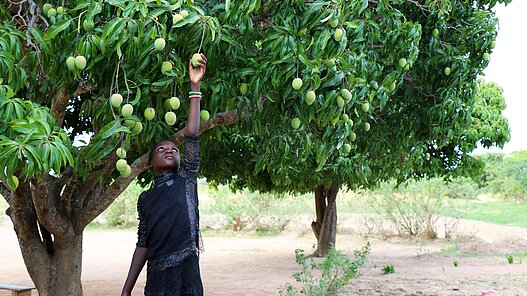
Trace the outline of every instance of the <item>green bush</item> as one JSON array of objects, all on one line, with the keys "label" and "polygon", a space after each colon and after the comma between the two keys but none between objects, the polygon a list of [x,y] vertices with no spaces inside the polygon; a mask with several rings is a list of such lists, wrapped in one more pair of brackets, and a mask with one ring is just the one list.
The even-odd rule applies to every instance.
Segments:
[{"label": "green bush", "polygon": [[226,228],[233,231],[252,230],[258,233],[266,233],[277,234],[283,231],[288,222],[286,208],[282,203],[283,196],[276,196],[254,192],[250,192],[246,190],[233,194],[227,186],[219,186],[216,188],[210,188],[207,194],[210,199],[209,203],[204,209],[203,213],[219,213],[225,216],[227,220]]},{"label": "green bush", "polygon": [[479,193],[479,191],[475,182],[468,178],[457,178],[448,183],[443,182],[442,186],[446,188],[444,190],[446,197],[456,199],[475,199]]},{"label": "green bush", "polygon": [[[437,225],[445,205],[449,201],[445,197],[449,190],[444,181],[440,179],[433,179],[416,182],[411,182],[394,190],[394,183],[384,184],[381,188],[373,192],[376,194],[369,197],[367,201],[375,213],[384,218],[380,220],[373,217],[369,217],[368,223],[379,224],[377,225],[368,225],[369,229],[374,228],[385,236],[391,236],[395,233],[400,236],[419,236],[424,235],[431,240],[438,237],[438,233]],[[449,219],[455,221],[445,221],[445,237],[449,237],[453,229],[457,223],[456,217]],[[386,228],[384,221],[386,221],[390,228]]]},{"label": "green bush", "polygon": [[486,164],[482,175],[475,178],[475,181],[484,193],[491,193],[507,199],[525,199],[527,196],[527,150],[515,152],[509,155],[505,155],[500,153],[488,153],[477,156]]},{"label": "green bush", "polygon": [[101,215],[103,223],[109,226],[126,228],[136,226],[138,214],[137,213],[137,202],[139,195],[145,190],[136,182],[132,182],[126,190],[122,192],[119,196]]},{"label": "green bush", "polygon": [[513,255],[507,255],[506,258],[509,264],[513,264],[514,263],[514,259]]},{"label": "green bush", "polygon": [[359,268],[365,265],[367,256],[371,250],[369,241],[362,249],[354,251],[354,259],[352,260],[342,253],[331,247],[327,255],[324,259],[315,259],[312,257],[307,257],[301,249],[295,250],[296,263],[301,267],[301,271],[293,273],[294,280],[302,285],[300,291],[289,283],[286,284],[279,289],[279,295],[293,295],[324,296],[334,293],[359,275]]},{"label": "green bush", "polygon": [[382,269],[382,273],[385,274],[390,274],[395,273],[395,266],[392,264],[385,264]]}]

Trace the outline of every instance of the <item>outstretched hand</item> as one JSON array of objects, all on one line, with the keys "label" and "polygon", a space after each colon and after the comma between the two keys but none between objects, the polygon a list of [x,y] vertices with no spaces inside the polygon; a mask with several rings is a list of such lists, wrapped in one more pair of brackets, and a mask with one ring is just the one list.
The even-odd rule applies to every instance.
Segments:
[{"label": "outstretched hand", "polygon": [[204,54],[200,54],[201,58],[199,62],[197,67],[192,66],[192,61],[189,61],[189,77],[191,82],[194,83],[200,83],[205,73],[207,59]]}]

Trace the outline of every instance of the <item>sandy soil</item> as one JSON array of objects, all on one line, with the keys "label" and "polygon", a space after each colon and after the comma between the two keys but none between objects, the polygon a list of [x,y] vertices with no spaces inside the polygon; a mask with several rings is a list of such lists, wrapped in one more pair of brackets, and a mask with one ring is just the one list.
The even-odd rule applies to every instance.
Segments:
[{"label": "sandy soil", "polygon": [[[432,241],[407,240],[398,238],[385,240],[364,237],[356,227],[343,227],[337,238],[337,248],[350,255],[369,241],[373,244],[369,260],[360,277],[341,290],[340,295],[527,295],[527,260],[508,265],[505,255],[511,253],[527,253],[527,229],[464,220],[460,222],[457,233],[460,238],[453,240],[440,239]],[[294,260],[294,250],[300,248],[309,253],[315,241],[311,233],[307,231],[303,233],[289,231],[277,237],[258,238],[254,237],[204,237],[206,250],[201,259],[202,276],[206,295],[277,295],[278,288],[288,282],[293,283],[292,272],[297,271],[298,267]],[[83,287],[86,296],[118,295],[127,272],[137,236],[134,231],[113,231],[85,231],[83,261]],[[16,238],[9,219],[5,219],[0,222],[0,283],[31,285],[31,281],[25,269]],[[145,280],[143,271],[133,295],[141,295]],[[381,269],[386,264],[394,264],[396,273],[383,275]],[[459,251],[453,254],[442,252],[445,248]],[[0,296],[11,295],[6,291],[0,291]],[[458,268],[453,265],[454,260],[459,263]],[[462,255],[463,251],[471,256]]]}]

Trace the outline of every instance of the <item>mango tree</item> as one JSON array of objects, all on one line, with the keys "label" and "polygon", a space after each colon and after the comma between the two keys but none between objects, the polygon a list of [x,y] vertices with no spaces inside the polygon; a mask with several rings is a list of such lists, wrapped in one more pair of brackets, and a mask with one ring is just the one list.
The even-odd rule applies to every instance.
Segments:
[{"label": "mango tree", "polygon": [[[81,295],[82,232],[87,224],[100,214],[135,177],[149,181],[147,172],[148,148],[154,142],[168,137],[180,143],[186,116],[186,70],[193,53],[204,52],[209,59],[203,90],[203,161],[204,176],[253,189],[316,193],[317,217],[314,228],[322,255],[334,240],[336,215],[335,196],[342,184],[351,189],[371,186],[396,174],[401,180],[413,177],[456,174],[474,164],[469,153],[480,139],[486,145],[501,145],[508,137],[508,129],[499,109],[487,109],[476,98],[476,78],[486,66],[498,25],[490,9],[497,1],[433,1],[422,3],[414,1],[169,1],[85,0],[68,2],[8,1],[0,8],[0,166],[0,192],[9,203],[8,213],[14,225],[28,271],[41,295]],[[235,124],[235,129],[220,127]]]},{"label": "mango tree", "polygon": [[[13,223],[28,271],[40,295],[82,295],[81,277],[82,263],[82,236],[85,226],[106,209],[134,178],[147,170],[148,150],[153,142],[169,138],[181,143],[182,129],[186,121],[188,85],[186,70],[193,54],[218,45],[221,27],[217,21],[191,2],[145,1],[54,1],[44,4],[39,1],[3,1],[0,13],[0,153],[0,192],[10,205],[7,212]],[[202,131],[219,125],[236,123],[237,110],[224,110],[202,124]],[[213,78],[217,72],[212,61],[208,74]],[[204,87],[205,94],[211,91]]]},{"label": "mango tree", "polygon": [[[242,33],[251,29],[257,32],[255,46],[244,50],[246,68],[236,72],[244,77],[237,97],[253,102],[251,119],[228,129],[228,133],[206,140],[204,145],[205,161],[202,172],[207,179],[217,184],[228,184],[234,189],[248,188],[252,190],[299,193],[315,192],[316,220],[311,224],[318,243],[315,255],[325,255],[335,241],[337,214],[335,199],[340,188],[369,188],[394,177],[401,182],[408,179],[442,176],[446,177],[470,174],[481,171],[481,163],[470,156],[479,141],[484,146],[502,146],[509,138],[508,123],[503,116],[504,100],[499,92],[490,97],[484,92],[478,92],[485,84],[477,79],[487,65],[497,31],[497,21],[491,9],[497,1],[369,1],[293,2],[267,1],[264,6],[251,14],[252,23],[240,21],[235,28]],[[247,6],[232,7],[224,20],[246,20]]]}]

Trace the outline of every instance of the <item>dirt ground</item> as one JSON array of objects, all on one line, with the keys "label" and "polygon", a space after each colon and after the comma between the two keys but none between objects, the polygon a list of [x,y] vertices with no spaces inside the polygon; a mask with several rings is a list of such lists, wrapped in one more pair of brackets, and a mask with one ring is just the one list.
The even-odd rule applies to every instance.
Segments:
[{"label": "dirt ground", "polygon": [[[513,264],[507,263],[506,254],[527,253],[527,229],[463,220],[458,225],[456,233],[459,238],[452,240],[440,239],[432,241],[421,241],[401,239],[391,239],[365,238],[356,226],[342,227],[337,237],[337,248],[349,255],[369,241],[373,244],[367,265],[362,269],[362,275],[340,291],[339,295],[527,295],[527,260],[518,260]],[[294,250],[298,248],[311,251],[315,240],[310,232],[289,231],[279,236],[262,238],[237,236],[229,237],[204,237],[205,249],[201,261],[202,276],[206,295],[277,295],[279,287],[288,282],[293,283],[292,272],[299,270],[294,260]],[[134,230],[119,230],[103,231],[85,231],[83,259],[83,288],[86,296],[119,295],[121,287],[126,276],[136,239]],[[24,266],[16,238],[9,219],[3,219],[0,223],[0,284],[32,285]],[[141,295],[146,277],[142,272],[133,295]],[[381,269],[386,264],[394,264],[395,273],[383,275]],[[455,254],[440,251],[446,249],[457,250]],[[8,296],[9,292],[0,290],[0,296]],[[453,261],[458,261],[458,267],[454,266]]]}]

